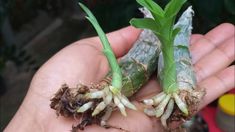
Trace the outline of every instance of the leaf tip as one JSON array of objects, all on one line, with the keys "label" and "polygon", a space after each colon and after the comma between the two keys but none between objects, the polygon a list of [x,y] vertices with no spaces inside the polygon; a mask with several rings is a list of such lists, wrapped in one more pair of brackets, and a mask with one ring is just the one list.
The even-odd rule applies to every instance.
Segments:
[{"label": "leaf tip", "polygon": [[80,2],[78,2],[79,6],[82,8],[84,8],[84,4],[83,4]]}]

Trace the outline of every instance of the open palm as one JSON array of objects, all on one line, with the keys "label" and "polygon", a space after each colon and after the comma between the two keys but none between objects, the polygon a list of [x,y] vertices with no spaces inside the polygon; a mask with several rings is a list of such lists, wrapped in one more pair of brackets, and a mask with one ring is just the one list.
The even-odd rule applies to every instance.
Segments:
[{"label": "open palm", "polygon": [[[87,85],[98,82],[100,80],[106,75],[109,69],[107,60],[101,51],[102,49],[101,44],[97,36],[92,38],[84,39],[72,44],[63,49],[55,55],[43,65],[35,75],[32,81],[28,92],[20,108],[5,130],[6,131],[41,131],[60,132],[72,130],[71,129],[72,124],[76,125],[79,121],[62,117],[57,118],[54,110],[50,109],[50,99],[60,86],[65,83],[72,87],[76,87],[77,84],[81,83]],[[200,86],[205,88],[207,93],[199,108],[201,108],[208,104],[227,91],[235,86],[234,81],[235,78],[233,73],[235,72],[234,66],[227,67],[235,60],[234,27],[234,25],[230,24],[222,24],[205,35],[193,35],[191,41],[191,50],[198,81]],[[138,111],[128,110],[127,117],[122,116],[119,111],[115,111],[112,115],[108,123],[115,126],[122,128],[129,131],[141,132],[146,131],[151,132],[158,131],[162,131],[160,124],[156,118],[150,118],[143,113],[143,106],[139,103],[137,101],[155,94],[160,91],[160,87],[155,80],[151,80],[133,97],[134,103],[138,107]],[[128,52],[134,42],[137,38],[140,31],[131,27],[128,27],[108,34],[108,38],[117,57],[121,57]],[[86,131],[119,131],[121,130],[111,128],[107,130],[96,125],[92,125],[85,128]]]}]

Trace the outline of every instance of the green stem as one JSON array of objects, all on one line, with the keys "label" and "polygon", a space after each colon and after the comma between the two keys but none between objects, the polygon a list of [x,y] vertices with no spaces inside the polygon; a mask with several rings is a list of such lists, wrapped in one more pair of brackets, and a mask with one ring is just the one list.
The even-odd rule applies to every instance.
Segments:
[{"label": "green stem", "polygon": [[167,40],[160,39],[160,40],[162,43],[162,50],[164,62],[163,75],[162,85],[164,92],[169,93],[175,92],[177,90],[177,86],[176,71],[176,65],[174,59],[174,54],[173,39]]},{"label": "green stem", "polygon": [[114,89],[115,87],[115,91],[120,91],[122,87],[122,73],[120,68],[117,62],[117,60],[113,52],[109,42],[105,34],[99,24],[95,17],[92,13],[86,6],[81,3],[79,3],[79,4],[83,10],[87,13],[88,17],[86,17],[92,24],[97,32],[100,39],[102,43],[103,47],[103,51],[109,63],[109,65],[112,71],[112,85]]},{"label": "green stem", "polygon": [[176,65],[174,59],[174,44],[173,46],[175,36],[179,31],[181,29],[174,29],[173,24],[174,26],[176,16],[179,11],[183,5],[186,1],[187,0],[172,0],[166,5],[164,9],[163,9],[158,5],[151,0],[137,0],[138,3],[148,9],[153,17],[154,18],[134,19],[133,19],[129,22],[134,26],[140,28],[149,29],[153,31],[160,40],[162,45],[161,49],[162,49],[164,63],[164,67],[162,73],[163,73],[162,82],[162,86],[165,92],[167,93],[171,93],[176,92],[178,84],[177,83],[177,78]]},{"label": "green stem", "polygon": [[122,87],[122,73],[117,61],[117,60],[113,52],[112,51],[110,45],[108,49],[104,49],[103,51],[105,55],[106,56],[112,71],[112,82],[111,82],[113,87],[116,88],[118,88],[120,91]]}]

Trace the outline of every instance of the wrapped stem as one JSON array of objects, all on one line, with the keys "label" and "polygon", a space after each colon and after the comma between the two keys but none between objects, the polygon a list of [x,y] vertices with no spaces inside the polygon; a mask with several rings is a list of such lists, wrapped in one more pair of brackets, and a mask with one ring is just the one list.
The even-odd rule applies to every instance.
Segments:
[{"label": "wrapped stem", "polygon": [[152,17],[150,18],[137,19],[133,19],[129,22],[134,26],[140,28],[148,29],[152,30],[159,39],[161,42],[161,48],[164,61],[164,66],[162,72],[163,76],[161,79],[163,90],[167,93],[173,93],[177,91],[176,67],[174,57],[174,49],[173,45],[175,36],[176,36],[180,29],[176,28],[176,29],[173,28],[174,26],[176,16],[179,11],[184,3],[187,1],[185,0],[172,0],[168,3],[164,9],[163,9],[158,5],[151,0],[137,0],[138,3],[148,9]]},{"label": "wrapped stem", "polygon": [[[184,120],[190,118],[197,109],[200,101],[205,94],[205,91],[202,89],[196,89],[196,84],[195,73],[194,73],[189,50],[189,41],[191,33],[192,27],[192,21],[193,11],[190,6],[182,15],[175,26],[173,26],[176,15],[182,5],[186,1],[182,0],[171,0],[164,9],[160,9],[153,1],[149,0],[137,0],[140,4],[144,6],[147,13],[150,18],[140,19],[132,19],[131,24],[137,27],[151,29],[159,38],[162,44],[161,47],[162,52],[159,57],[158,70],[158,75],[160,83],[164,91],[149,99],[147,99],[142,102],[146,104],[153,107],[145,109],[145,113],[151,116],[161,117],[161,121],[163,126],[167,129],[167,124],[176,121]],[[173,105],[174,102],[177,106],[177,108]]]}]

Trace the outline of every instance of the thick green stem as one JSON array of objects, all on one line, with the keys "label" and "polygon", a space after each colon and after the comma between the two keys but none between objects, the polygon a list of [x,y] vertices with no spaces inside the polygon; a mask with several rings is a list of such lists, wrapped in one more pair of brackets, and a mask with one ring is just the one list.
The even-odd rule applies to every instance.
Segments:
[{"label": "thick green stem", "polygon": [[99,36],[103,46],[103,51],[109,63],[110,67],[112,71],[112,87],[114,91],[120,91],[122,87],[122,74],[119,66],[117,62],[117,60],[113,52],[109,42],[105,34],[99,24],[95,17],[92,13],[86,6],[81,3],[79,3],[79,4],[83,10],[87,13],[88,17],[86,17],[92,24],[97,32]]},{"label": "thick green stem", "polygon": [[172,0],[166,5],[164,9],[163,9],[158,5],[151,0],[137,0],[138,3],[148,9],[151,13],[150,18],[138,19],[132,19],[130,23],[134,26],[139,28],[148,29],[152,30],[160,40],[162,44],[161,46],[163,57],[164,63],[164,67],[162,73],[163,73],[163,77],[161,77],[162,85],[164,92],[169,93],[173,93],[174,91],[175,93],[178,88],[177,79],[176,74],[177,74],[176,70],[176,66],[174,56],[174,44],[173,44],[175,36],[179,31],[179,29],[174,29],[173,27],[175,20],[177,14],[183,5],[186,1],[187,0]]},{"label": "thick green stem", "polygon": [[173,43],[172,39],[168,40],[162,40],[161,38],[162,46],[162,50],[164,62],[163,76],[162,85],[164,92],[169,93],[175,92],[177,90],[177,86],[176,71],[176,65],[174,59],[174,50]]},{"label": "thick green stem", "polygon": [[111,49],[111,47],[107,48],[109,49],[104,49],[103,51],[105,55],[106,56],[112,71],[112,85],[114,88],[118,88],[120,91],[122,87],[122,75],[121,70],[119,66],[116,58],[114,54]]}]

